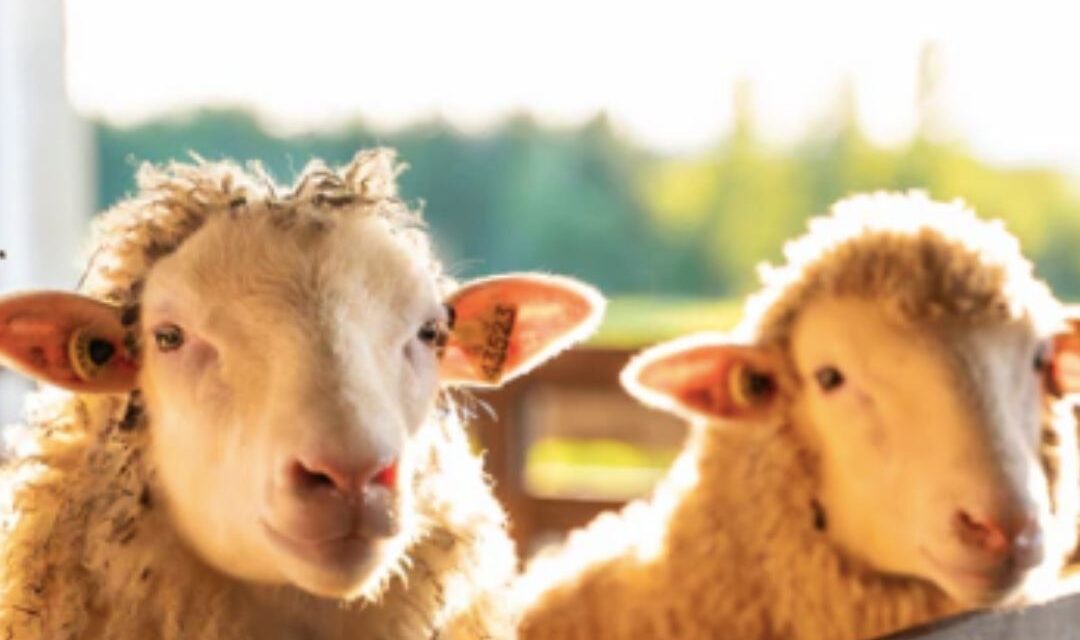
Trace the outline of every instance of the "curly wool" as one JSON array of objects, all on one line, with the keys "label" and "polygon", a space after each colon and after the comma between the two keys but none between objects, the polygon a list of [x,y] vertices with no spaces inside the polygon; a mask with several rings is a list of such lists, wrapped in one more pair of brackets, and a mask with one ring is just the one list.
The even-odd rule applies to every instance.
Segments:
[{"label": "curly wool", "polygon": [[[149,454],[150,429],[136,394],[129,396],[84,396],[46,388],[30,400],[28,425],[11,434],[16,457],[0,474],[0,636],[7,638],[210,638],[221,640],[256,637],[395,638],[512,638],[514,621],[501,599],[515,568],[514,550],[505,531],[504,514],[492,495],[479,459],[471,452],[458,413],[449,398],[440,398],[438,413],[423,426],[412,444],[417,466],[412,488],[421,526],[376,601],[341,602],[317,598],[293,588],[247,584],[215,572],[194,556],[177,534],[167,514]],[[380,215],[427,261],[444,290],[452,285],[441,273],[418,219],[397,199],[393,155],[386,151],[361,152],[340,174],[317,164],[309,166],[293,191],[280,196],[271,182],[228,164],[173,165],[164,170],[144,166],[139,176],[140,194],[104,215],[96,225],[96,245],[83,285],[84,293],[137,311],[141,284],[155,260],[175,249],[212,215],[269,216],[276,224],[326,226],[342,215]]]},{"label": "curly wool", "polygon": [[1018,241],[999,220],[984,221],[959,201],[948,203],[932,201],[922,191],[905,194],[879,193],[855,196],[837,203],[829,215],[811,219],[808,233],[784,246],[785,265],[778,267],[764,265],[758,269],[764,288],[748,300],[743,321],[734,333],[762,344],[784,344],[799,311],[812,299],[827,296],[851,296],[885,301],[886,309],[904,320],[919,323],[950,318],[970,325],[1029,318],[1039,332],[1050,333],[1062,327],[1063,309],[1045,284],[1034,277],[1032,265],[1022,254]]},{"label": "curly wool", "polygon": [[154,261],[172,252],[212,216],[250,217],[265,217],[281,227],[307,226],[318,228],[332,227],[341,216],[377,216],[388,221],[398,236],[407,242],[445,289],[451,286],[431,248],[420,219],[399,197],[396,178],[403,168],[389,149],[361,151],[348,166],[337,172],[314,160],[305,168],[293,189],[284,192],[254,163],[249,173],[229,162],[172,163],[163,168],[148,164],[142,166],[137,175],[138,193],[96,219],[93,229],[89,263],[79,288],[86,294],[119,305],[137,305],[142,284]]},{"label": "curly wool", "polygon": [[[534,559],[515,589],[517,605],[525,611],[520,634],[528,639],[667,638],[853,639],[875,637],[959,611],[958,605],[928,581],[883,574],[843,555],[819,529],[815,498],[819,480],[811,452],[788,415],[772,423],[723,427],[695,425],[683,453],[649,499],[630,504],[617,514],[606,514],[570,537],[563,547]],[[1045,330],[1058,326],[1063,311],[1020,253],[1018,244],[1000,225],[981,221],[960,205],[935,204],[921,195],[878,194],[841,201],[831,214],[811,221],[809,234],[785,246],[786,266],[763,269],[764,289],[747,302],[747,312],[733,336],[760,344],[785,345],[799,310],[815,297],[840,294],[885,299],[894,311],[907,318],[947,318],[969,324],[991,319],[1028,317]],[[1041,454],[1050,481],[1055,527],[1047,533],[1048,556],[1062,558],[1076,543],[1078,464],[1075,416],[1069,403],[1046,399]],[[1052,574],[1060,568],[1048,562],[1045,572]]]}]

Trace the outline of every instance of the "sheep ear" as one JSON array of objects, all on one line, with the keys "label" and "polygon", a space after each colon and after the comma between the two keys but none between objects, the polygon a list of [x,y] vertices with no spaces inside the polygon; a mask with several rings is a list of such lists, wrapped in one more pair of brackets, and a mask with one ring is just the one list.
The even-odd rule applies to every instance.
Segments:
[{"label": "sheep ear", "polygon": [[84,296],[61,292],[33,292],[0,297],[0,363],[35,379],[77,392],[111,393],[128,391],[135,386],[137,367],[128,350],[125,339],[127,332],[122,323],[120,309]]},{"label": "sheep ear", "polygon": [[600,323],[605,303],[600,293],[592,287],[565,277],[534,274],[514,274],[483,279],[466,284],[449,298],[447,305],[453,312],[453,326],[441,358],[440,375],[443,383],[479,386],[497,386],[528,371],[593,333]]},{"label": "sheep ear", "polygon": [[788,384],[778,355],[766,349],[733,343],[724,336],[717,334],[699,334],[685,337],[647,349],[631,361],[621,372],[621,382],[628,392],[647,405],[676,414],[690,420],[755,420],[769,417],[779,409]]},{"label": "sheep ear", "polygon": [[1054,337],[1052,348],[1052,361],[1049,368],[1047,381],[1050,392],[1059,396],[1063,395],[1080,393],[1080,310],[1073,309],[1067,321],[1067,326],[1065,330]]}]

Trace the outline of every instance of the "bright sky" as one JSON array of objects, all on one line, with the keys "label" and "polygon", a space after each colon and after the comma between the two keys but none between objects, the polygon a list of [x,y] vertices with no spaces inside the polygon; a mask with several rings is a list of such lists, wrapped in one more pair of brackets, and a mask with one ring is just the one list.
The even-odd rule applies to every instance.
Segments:
[{"label": "bright sky", "polygon": [[636,140],[665,151],[693,151],[707,145],[731,125],[732,89],[740,78],[751,81],[760,126],[774,141],[789,141],[828,113],[845,78],[853,83],[861,121],[874,139],[890,144],[907,138],[916,124],[917,68],[925,42],[937,42],[941,76],[934,109],[948,129],[991,160],[1013,164],[1050,164],[1080,172],[1080,2],[986,2],[838,0],[713,2],[548,0],[527,3],[510,0],[407,1],[307,0],[298,3],[263,0],[68,0],[68,83],[77,109],[126,123],[207,103],[253,106],[273,124],[292,130],[329,126],[359,114],[381,126],[396,127],[438,114],[469,130],[482,129],[512,111],[526,109],[552,124],[578,123],[602,109]]}]

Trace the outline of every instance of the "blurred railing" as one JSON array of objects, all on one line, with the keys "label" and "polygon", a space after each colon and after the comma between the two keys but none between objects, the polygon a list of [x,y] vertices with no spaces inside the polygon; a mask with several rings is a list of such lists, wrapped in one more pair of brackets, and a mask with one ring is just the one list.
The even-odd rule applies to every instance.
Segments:
[{"label": "blurred railing", "polygon": [[889,636],[888,640],[1080,640],[1080,595],[1071,595],[1046,604],[1017,609],[970,614],[946,620],[930,625]]},{"label": "blurred railing", "polygon": [[486,468],[494,480],[496,493],[510,514],[511,532],[521,552],[528,555],[541,545],[558,539],[568,530],[585,524],[602,510],[616,508],[628,500],[647,493],[682,444],[686,426],[667,415],[644,407],[620,389],[617,376],[634,350],[586,347],[570,351],[537,370],[499,390],[476,394],[492,411],[477,410],[473,433],[486,453]]}]

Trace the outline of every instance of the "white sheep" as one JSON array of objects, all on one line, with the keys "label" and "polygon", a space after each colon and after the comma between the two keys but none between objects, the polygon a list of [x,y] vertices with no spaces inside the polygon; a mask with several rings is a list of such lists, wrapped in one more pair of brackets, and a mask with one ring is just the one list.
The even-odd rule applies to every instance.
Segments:
[{"label": "white sheep", "polygon": [[647,350],[628,365],[621,378],[629,391],[647,404],[689,418],[694,425],[687,446],[653,495],[572,534],[565,546],[533,561],[514,590],[523,609],[522,638],[631,638],[848,639],[873,637],[958,611],[1047,594],[1075,540],[1078,480],[1075,419],[1065,393],[1080,390],[1080,377],[1069,370],[1080,350],[1058,302],[1034,276],[1015,239],[998,223],[983,222],[961,205],[934,203],[922,195],[877,194],[844,200],[828,215],[813,220],[807,235],[785,246],[786,266],[763,270],[764,289],[748,302],[745,319],[733,333],[691,336]]},{"label": "white sheep", "polygon": [[20,456],[4,470],[0,565],[0,638],[214,638],[513,638],[515,621],[504,596],[516,564],[501,510],[471,449],[446,386],[496,384],[521,373],[594,330],[603,301],[592,288],[560,277],[519,275],[486,279],[458,288],[441,271],[418,220],[396,196],[396,167],[389,151],[369,151],[338,172],[313,163],[290,192],[223,162],[142,169],[139,194],[101,217],[82,294],[34,293],[0,299],[0,352],[11,366],[76,393],[48,387],[37,396],[29,424],[14,444]]}]

